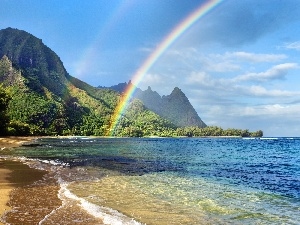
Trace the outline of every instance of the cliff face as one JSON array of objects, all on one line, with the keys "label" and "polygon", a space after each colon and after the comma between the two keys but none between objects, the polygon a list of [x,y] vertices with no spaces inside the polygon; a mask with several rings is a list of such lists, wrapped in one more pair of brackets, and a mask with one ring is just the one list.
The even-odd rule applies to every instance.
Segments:
[{"label": "cliff face", "polygon": [[5,54],[15,67],[22,70],[22,74],[27,80],[29,86],[33,89],[39,92],[43,91],[42,87],[46,87],[50,91],[59,96],[63,96],[63,87],[66,82],[66,75],[67,73],[59,57],[39,39],[28,33],[17,29],[7,28],[0,31],[0,58],[2,58]]}]

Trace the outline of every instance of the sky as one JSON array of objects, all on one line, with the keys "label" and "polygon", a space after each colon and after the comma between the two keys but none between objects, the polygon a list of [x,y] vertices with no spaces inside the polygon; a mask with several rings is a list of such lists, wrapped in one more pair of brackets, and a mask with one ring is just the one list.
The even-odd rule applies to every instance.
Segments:
[{"label": "sky", "polygon": [[[137,86],[143,90],[149,86],[161,95],[169,95],[175,87],[179,87],[186,95],[202,120],[209,126],[219,126],[225,129],[230,128],[247,129],[251,131],[262,130],[265,136],[300,136],[300,0],[223,0],[198,19],[175,40],[143,75]],[[175,28],[198,8],[207,2],[203,0],[88,0],[47,0],[0,0],[0,29],[11,27],[26,31],[43,40],[44,44],[58,54],[69,74],[95,86],[109,86],[129,81],[152,53]]]}]

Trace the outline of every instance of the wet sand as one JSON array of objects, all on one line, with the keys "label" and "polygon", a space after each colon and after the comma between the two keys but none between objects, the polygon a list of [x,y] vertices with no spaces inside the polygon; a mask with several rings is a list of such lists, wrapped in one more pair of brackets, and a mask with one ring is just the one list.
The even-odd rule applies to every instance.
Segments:
[{"label": "wet sand", "polygon": [[0,149],[7,148],[16,147],[20,146],[25,143],[31,142],[38,138],[39,137],[0,137]]},{"label": "wet sand", "polygon": [[[13,187],[9,182],[7,179],[11,172],[10,170],[1,167],[3,166],[2,161],[0,161],[0,213],[1,215],[11,208],[7,206],[7,204],[9,200],[9,195],[13,188]],[[1,225],[4,224],[0,222]]]},{"label": "wet sand", "polygon": [[[35,189],[33,183],[36,181],[42,180],[42,177],[48,172],[33,169],[26,165],[20,162],[13,161],[7,160],[2,160],[0,163],[1,180],[0,187],[1,208],[1,217],[6,221],[12,224],[35,224],[33,223],[25,223],[25,221],[21,221],[17,222],[16,219],[24,219],[24,218],[28,212],[33,210],[28,210],[27,205],[29,208],[36,199],[35,195],[46,196],[50,198],[49,193],[45,192],[41,194],[40,188]],[[61,204],[57,196],[58,186],[53,192],[57,200],[58,204]],[[42,220],[39,217],[43,218],[46,214],[44,215],[39,215],[34,222]],[[8,211],[14,207],[18,207],[18,211]],[[19,216],[24,212],[24,217]],[[52,212],[52,209],[48,212],[46,213]],[[37,204],[41,204],[38,201]],[[25,208],[21,206],[25,206]]]},{"label": "wet sand", "polygon": [[[4,160],[0,160],[0,215],[1,215],[11,208],[7,206],[7,204],[9,200],[9,195],[13,188],[14,188],[13,184],[10,183],[9,178],[11,174],[12,171],[5,166],[5,162]],[[0,140],[0,150],[4,149],[5,148],[17,147],[25,143],[33,140],[35,138],[29,137],[1,137]],[[2,224],[1,221],[0,224]]]},{"label": "wet sand", "polygon": [[[11,209],[9,200],[12,192],[15,188],[22,187],[32,183],[37,180],[41,179],[46,172],[32,169],[22,163],[8,160],[0,159],[0,218],[5,214]],[[0,137],[0,150],[3,150],[5,148],[11,148],[21,146],[22,144],[30,142],[36,139],[36,137]]]},{"label": "wet sand", "polygon": [[[60,186],[57,181],[53,176],[53,173],[31,168],[21,162],[4,159],[0,159],[0,225],[8,224],[15,225],[28,225],[37,224],[43,220],[43,224],[51,225],[58,224],[80,224],[103,224],[103,221],[92,216],[83,211],[79,206],[77,200],[68,205],[64,204],[58,196]],[[39,137],[0,137],[0,156],[3,149],[17,147],[33,141]]]}]

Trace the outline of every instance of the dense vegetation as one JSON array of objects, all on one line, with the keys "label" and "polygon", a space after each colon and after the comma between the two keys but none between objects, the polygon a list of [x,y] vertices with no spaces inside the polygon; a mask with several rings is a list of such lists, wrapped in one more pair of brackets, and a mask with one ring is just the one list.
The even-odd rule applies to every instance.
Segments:
[{"label": "dense vegetation", "polygon": [[128,110],[122,117],[115,131],[114,135],[117,136],[140,137],[144,137],[145,136],[149,137],[153,136],[166,137],[177,137],[181,136],[188,137],[203,137],[214,136],[218,137],[225,136],[248,137],[262,137],[263,133],[261,130],[253,132],[248,131],[250,130],[234,129],[230,128],[225,130],[220,127],[214,126],[207,126],[202,128],[197,126],[185,127],[178,127],[173,124],[167,120],[160,117],[156,114],[146,108],[140,100],[136,99],[130,105]]},{"label": "dense vegetation", "polygon": [[[87,136],[91,135],[102,136],[110,134],[117,136],[139,137],[148,136],[163,136],[167,137],[180,136],[262,136],[262,130],[252,133],[247,130],[240,130],[232,129],[224,130],[218,127],[210,127],[200,126],[187,126],[183,127],[170,121],[188,120],[182,117],[184,110],[178,112],[178,108],[185,109],[190,105],[181,106],[189,101],[179,89],[175,88],[171,95],[164,98],[171,103],[163,106],[170,118],[164,118],[144,105],[144,102],[137,99],[133,99],[119,121],[115,129],[111,132],[112,116],[117,105],[122,98],[122,94],[106,88],[95,88],[69,75],[66,71],[58,56],[38,39],[26,32],[10,28],[0,30],[0,135],[80,135]],[[195,113],[191,106],[191,114]]]},{"label": "dense vegetation", "polygon": [[194,127],[190,127],[178,128],[176,131],[176,135],[179,136],[197,137],[214,136],[227,136],[246,137],[262,137],[263,135],[263,131],[259,130],[254,132],[250,132],[248,129],[244,130],[240,129],[236,129],[230,128],[225,130],[220,127],[216,126],[208,126],[204,128]]},{"label": "dense vegetation", "polygon": [[8,94],[6,90],[4,89],[2,85],[0,85],[0,135],[5,135],[7,130],[9,121],[9,116],[8,118],[7,112],[8,104],[10,99]]},{"label": "dense vegetation", "polygon": [[[6,107],[2,107],[3,112],[1,116],[3,124],[3,130],[2,134],[15,135],[92,135],[103,136],[108,134],[111,122],[111,117],[121,96],[114,91],[107,89],[96,89],[81,81],[68,75],[68,79],[64,85],[65,91],[65,96],[57,96],[46,87],[41,85],[42,91],[32,88],[29,80],[22,75],[23,70],[14,68],[8,57],[4,56],[0,61],[0,80],[3,84],[2,91],[5,95],[5,100]],[[117,136],[131,136],[160,135],[163,130],[168,130],[169,127],[176,128],[173,124],[163,119],[156,114],[149,110],[139,101],[135,99],[130,105],[121,120],[114,133]]]},{"label": "dense vegetation", "polygon": [[145,136],[174,136],[175,132],[176,126],[167,120],[162,118],[153,112],[147,109],[140,100],[134,99],[131,103],[126,111],[122,116],[113,134],[116,136],[142,137]]},{"label": "dense vegetation", "polygon": [[[7,57],[3,57],[0,61],[0,79],[2,83],[0,87],[0,114],[1,120],[0,129],[1,135],[90,135],[102,136],[107,135],[113,112],[121,96],[117,95],[114,91],[107,89],[95,89],[88,85],[74,78],[71,79],[66,86],[68,95],[61,98],[52,93],[45,88],[42,94],[27,87],[28,81],[22,75],[21,70],[19,71],[13,68],[12,64]],[[187,136],[191,137],[202,136],[253,136],[257,137],[263,135],[262,131],[254,132],[250,132],[246,130],[230,129],[224,130],[218,127],[183,127],[179,128],[172,123],[146,108],[144,104],[138,99],[134,99],[129,106],[121,118],[112,135],[119,136],[137,137],[152,136],[170,137],[177,136]]]}]

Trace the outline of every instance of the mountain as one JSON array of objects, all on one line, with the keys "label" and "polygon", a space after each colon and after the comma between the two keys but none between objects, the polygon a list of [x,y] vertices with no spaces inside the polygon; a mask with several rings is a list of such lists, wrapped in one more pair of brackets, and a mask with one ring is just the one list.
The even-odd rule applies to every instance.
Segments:
[{"label": "mountain", "polygon": [[136,88],[136,98],[132,99],[127,108],[116,122],[114,112],[120,102],[126,97],[124,91],[128,84],[124,83],[114,87],[117,91],[106,88],[96,88],[70,75],[66,70],[58,55],[43,43],[42,40],[25,31],[11,28],[0,30],[0,135],[82,135],[87,136],[91,135],[104,136],[108,135],[133,137],[152,136],[207,136],[211,135],[218,136],[224,135],[257,136],[262,136],[262,131],[252,133],[247,130],[228,129],[224,130],[218,127],[207,127],[201,120],[185,95],[179,88],[175,88],[170,95],[161,97],[149,87],[145,92]]},{"label": "mountain", "polygon": [[[9,118],[9,126],[7,129],[7,134],[14,135],[104,135],[111,133],[110,128],[113,121],[112,116],[116,107],[122,96],[117,92],[109,89],[95,88],[84,82],[68,74],[57,54],[44,44],[42,40],[25,31],[11,28],[0,30],[0,89],[5,89],[3,93],[8,93],[9,103],[5,113]],[[156,114],[135,101],[130,106],[120,121],[113,134],[118,136],[151,135],[161,135],[163,131],[176,128],[173,124],[161,118]],[[130,110],[135,110],[139,108],[139,114],[134,116]]]},{"label": "mountain", "polygon": [[142,101],[145,105],[148,108],[164,118],[169,120],[179,127],[183,127],[196,126],[201,128],[206,127],[206,124],[202,121],[193,107],[184,93],[176,86],[170,95],[164,96],[161,97],[156,91],[152,91],[151,87],[148,87],[148,89],[144,91],[137,89],[134,96]]},{"label": "mountain", "polygon": [[42,40],[35,37],[27,32],[18,30],[16,29],[8,28],[0,31],[0,57],[6,55],[17,69],[22,69],[22,75],[27,79],[29,87],[34,90],[41,92],[43,92],[43,87],[47,87],[48,90],[59,96],[63,96],[64,86],[66,82],[66,75],[67,73],[60,59],[52,50],[42,43]]},{"label": "mountain", "polygon": [[[177,87],[175,87],[171,94],[166,96],[160,96],[157,92],[152,90],[150,86],[144,92],[140,88],[136,88],[133,96],[136,98],[141,100],[146,107],[159,115],[164,118],[170,121],[178,127],[185,127],[194,126],[202,128],[207,125],[202,121],[184,93]],[[125,92],[127,85],[132,85],[130,80],[129,83],[122,83],[109,87],[108,88],[116,91],[120,93]],[[104,86],[100,88],[105,88]]]},{"label": "mountain", "polygon": [[59,57],[39,39],[28,33],[17,29],[8,28],[0,31],[0,81],[4,87],[8,88],[12,97],[8,109],[8,114],[12,123],[11,130],[12,134],[26,128],[27,133],[38,135],[65,134],[87,135],[92,134],[104,134],[106,128],[109,124],[110,117],[113,112],[118,100],[118,95],[115,91],[97,89],[69,75],[65,69]]}]

